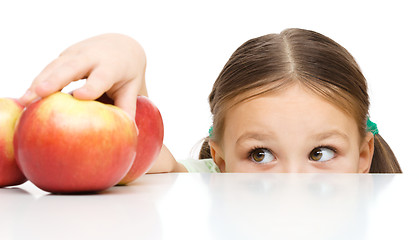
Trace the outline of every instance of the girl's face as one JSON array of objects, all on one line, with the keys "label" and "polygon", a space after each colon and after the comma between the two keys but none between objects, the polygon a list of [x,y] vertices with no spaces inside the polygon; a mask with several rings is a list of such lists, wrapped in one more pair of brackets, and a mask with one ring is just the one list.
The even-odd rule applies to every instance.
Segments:
[{"label": "girl's face", "polygon": [[221,143],[210,142],[214,160],[223,172],[330,172],[367,173],[370,167],[373,153],[374,142],[372,133],[368,133],[362,140],[360,136],[357,125],[354,119],[335,106],[297,84],[284,90],[266,94],[238,104],[228,110],[225,120],[225,131]]}]

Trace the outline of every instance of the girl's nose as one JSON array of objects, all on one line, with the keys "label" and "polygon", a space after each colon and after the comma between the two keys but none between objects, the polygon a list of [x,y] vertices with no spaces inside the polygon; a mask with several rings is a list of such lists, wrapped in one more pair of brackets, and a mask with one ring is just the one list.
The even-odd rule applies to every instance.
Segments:
[{"label": "girl's nose", "polygon": [[283,165],[283,172],[286,173],[305,173],[309,172],[309,169],[303,161],[296,159],[291,159],[289,160],[284,162]]}]

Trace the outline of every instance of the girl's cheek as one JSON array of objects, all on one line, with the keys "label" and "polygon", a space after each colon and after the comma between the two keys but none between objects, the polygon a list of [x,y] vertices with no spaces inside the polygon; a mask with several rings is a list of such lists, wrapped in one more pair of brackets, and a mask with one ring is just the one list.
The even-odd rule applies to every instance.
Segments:
[{"label": "girl's cheek", "polygon": [[225,165],[225,172],[234,172],[238,173],[255,172],[255,170],[251,163],[250,165],[249,163],[251,161],[246,161],[246,159],[239,158],[229,159],[226,158]]},{"label": "girl's cheek", "polygon": [[312,163],[311,166],[313,172],[338,173],[356,173],[357,171],[357,164],[356,159],[355,159],[351,156],[343,155],[345,156],[339,156],[334,159],[330,160],[330,161],[318,163],[316,162]]}]

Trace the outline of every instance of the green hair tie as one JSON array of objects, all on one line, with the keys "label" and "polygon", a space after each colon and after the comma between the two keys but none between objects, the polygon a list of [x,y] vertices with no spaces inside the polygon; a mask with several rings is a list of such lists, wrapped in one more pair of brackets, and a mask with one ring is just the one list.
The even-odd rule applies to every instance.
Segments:
[{"label": "green hair tie", "polygon": [[377,124],[371,121],[369,117],[368,116],[367,123],[367,130],[375,135],[379,133],[379,131],[377,127]]},{"label": "green hair tie", "polygon": [[213,136],[213,126],[211,126],[208,132],[209,132],[209,137],[212,138]]}]

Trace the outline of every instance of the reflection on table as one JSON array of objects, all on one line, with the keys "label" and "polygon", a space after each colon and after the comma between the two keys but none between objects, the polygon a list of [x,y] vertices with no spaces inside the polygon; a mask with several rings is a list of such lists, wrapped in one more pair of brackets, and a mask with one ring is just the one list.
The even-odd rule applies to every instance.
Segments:
[{"label": "reflection on table", "polygon": [[180,239],[354,239],[387,239],[392,236],[401,239],[419,239],[415,230],[416,224],[408,220],[410,216],[418,217],[419,211],[417,205],[419,199],[414,182],[418,182],[418,177],[404,175],[335,174],[183,174],[156,174],[144,176],[129,186],[115,187],[97,194],[83,195],[54,195],[46,193],[29,183],[14,187],[0,189],[0,239]]}]

